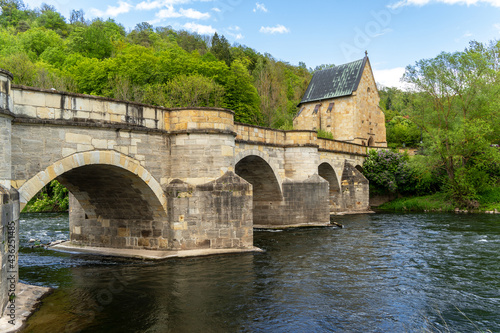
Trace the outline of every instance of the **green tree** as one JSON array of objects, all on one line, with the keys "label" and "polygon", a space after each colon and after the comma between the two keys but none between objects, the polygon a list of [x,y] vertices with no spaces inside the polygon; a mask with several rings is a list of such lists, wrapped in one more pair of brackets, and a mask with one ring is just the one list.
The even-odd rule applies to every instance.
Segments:
[{"label": "green tree", "polygon": [[21,43],[28,54],[35,58],[39,57],[47,48],[52,47],[62,46],[63,42],[61,38],[56,32],[42,28],[33,28],[19,35]]},{"label": "green tree", "polygon": [[226,38],[222,35],[220,38],[216,31],[212,37],[211,46],[211,51],[215,56],[218,60],[224,61],[227,65],[227,66],[231,66],[232,61],[233,61],[230,48],[230,45]]},{"label": "green tree", "polygon": [[39,27],[43,27],[54,31],[62,36],[68,36],[68,31],[67,24],[64,17],[54,9],[56,8],[43,3],[39,11],[41,12],[37,18],[36,18],[35,22]]},{"label": "green tree", "polygon": [[252,82],[252,78],[248,72],[247,68],[238,60],[232,62],[230,75],[224,87],[226,91],[225,100],[226,106],[234,111],[235,111],[235,120],[244,123],[262,125],[262,115],[259,111],[259,97],[256,89]]},{"label": "green tree", "polygon": [[111,20],[105,22],[100,19],[95,19],[89,26],[81,25],[77,26],[71,34],[69,38],[68,46],[73,52],[77,52],[89,58],[105,59],[111,56],[114,48],[113,45],[113,41],[121,38],[121,27]]},{"label": "green tree", "polygon": [[167,106],[176,107],[219,107],[223,105],[224,88],[212,79],[196,74],[188,76],[183,74],[176,77],[166,85],[166,91],[168,98]]},{"label": "green tree", "polygon": [[425,133],[425,140],[429,153],[439,161],[447,176],[447,184],[450,195],[459,204],[473,207],[478,204],[475,200],[477,192],[493,182],[493,178],[483,172],[479,178],[473,175],[484,169],[485,161],[500,161],[500,154],[490,146],[492,134],[491,126],[483,119],[498,119],[498,114],[490,107],[489,103],[497,97],[490,94],[493,90],[489,86],[499,86],[497,64],[492,61],[496,48],[492,47],[487,48],[483,44],[472,42],[464,52],[442,53],[435,58],[418,61],[414,66],[408,66],[404,76],[405,81],[413,85],[417,97],[410,110],[410,117]]}]

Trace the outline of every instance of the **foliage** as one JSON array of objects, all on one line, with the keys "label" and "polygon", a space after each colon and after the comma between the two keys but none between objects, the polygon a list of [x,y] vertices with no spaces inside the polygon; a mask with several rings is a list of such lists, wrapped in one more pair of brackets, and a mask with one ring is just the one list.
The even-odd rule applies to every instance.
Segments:
[{"label": "foliage", "polygon": [[479,193],[478,196],[478,200],[480,204],[480,209],[486,211],[491,211],[495,210],[500,211],[500,187],[494,187]]},{"label": "foliage", "polygon": [[232,61],[233,61],[230,49],[230,45],[226,38],[223,36],[219,37],[217,33],[215,32],[213,38],[212,36],[211,45],[211,51],[215,56],[218,60],[223,61],[225,62],[227,66],[231,66]]},{"label": "foliage", "polygon": [[317,134],[318,138],[322,138],[329,139],[333,140],[333,134],[330,132],[323,130],[319,129],[317,132]]},{"label": "foliage", "polygon": [[416,197],[412,197],[400,198],[384,204],[376,208],[383,210],[402,211],[422,211],[451,212],[455,210],[455,205],[447,198],[446,194],[442,193],[435,193],[435,194],[423,196]]},{"label": "foliage", "polygon": [[34,197],[30,200],[22,212],[54,212],[67,211],[69,204],[68,190],[61,184],[57,180],[53,180],[46,186]]},{"label": "foliage", "polygon": [[416,147],[420,144],[421,132],[417,125],[405,117],[399,116],[394,116],[386,125],[387,136],[387,140],[393,148],[400,147]]},{"label": "foliage", "polygon": [[[182,30],[178,32],[170,27],[154,27],[146,22],[139,23],[128,34],[123,27],[111,19],[106,20],[96,19],[92,21],[86,20],[84,10],[72,10],[68,21],[51,6],[45,5],[30,11],[21,0],[0,0],[0,66],[14,73],[14,83],[43,88],[97,95],[163,106],[216,106],[229,108],[235,111],[235,121],[283,129],[292,129],[296,107],[312,75],[305,65],[295,66],[276,60],[269,54],[262,55],[250,47],[239,45],[231,46],[225,37],[216,33],[212,36],[203,36]],[[190,92],[184,96],[180,92],[181,87]]]},{"label": "foliage", "polygon": [[370,149],[363,165],[363,173],[370,182],[370,192],[375,193],[383,193],[387,192],[392,193],[399,193],[408,192],[412,184],[412,172],[408,164],[409,158],[407,154],[386,150],[378,150]]},{"label": "foliage", "polygon": [[180,75],[176,77],[165,86],[164,94],[168,96],[165,105],[171,107],[189,106],[194,107],[219,107],[223,105],[224,88],[212,79],[199,75],[195,74],[190,76]]},{"label": "foliage", "polygon": [[421,128],[424,134],[424,144],[428,153],[446,173],[446,190],[457,205],[473,208],[478,206],[477,193],[492,185],[495,180],[488,169],[489,163],[499,163],[500,154],[489,145],[500,140],[500,134],[496,131],[500,116],[495,106],[498,105],[496,96],[500,85],[498,79],[499,73],[497,68],[499,43],[487,47],[478,42],[471,42],[469,47],[462,52],[443,53],[432,59],[426,59],[416,62],[415,66],[408,66],[403,79],[414,86],[413,101],[408,110],[410,119]]}]

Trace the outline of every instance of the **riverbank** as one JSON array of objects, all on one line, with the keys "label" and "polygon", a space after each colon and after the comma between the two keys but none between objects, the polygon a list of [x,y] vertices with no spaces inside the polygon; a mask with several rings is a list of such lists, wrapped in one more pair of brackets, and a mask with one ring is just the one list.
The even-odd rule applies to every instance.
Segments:
[{"label": "riverbank", "polygon": [[[29,316],[31,316],[36,309],[40,301],[51,292],[52,288],[24,284],[19,282],[16,286],[16,296],[12,303],[8,303],[3,315],[0,319],[0,332],[6,333],[11,332],[17,332],[25,323]],[[14,304],[14,309],[12,309],[12,304]]]},{"label": "riverbank", "polygon": [[375,208],[378,211],[417,212],[445,212],[468,213],[479,213],[500,214],[500,187],[497,187],[479,194],[475,202],[475,207],[459,207],[450,200],[445,193],[437,193],[425,196],[405,197],[399,198],[385,203]]}]

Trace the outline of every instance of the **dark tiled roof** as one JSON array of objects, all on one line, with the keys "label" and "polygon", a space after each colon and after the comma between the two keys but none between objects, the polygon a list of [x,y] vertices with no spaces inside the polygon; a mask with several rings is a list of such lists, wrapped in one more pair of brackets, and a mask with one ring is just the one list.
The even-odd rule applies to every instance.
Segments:
[{"label": "dark tiled roof", "polygon": [[313,77],[299,105],[310,102],[350,95],[355,91],[356,91],[361,78],[364,67],[368,58],[366,56],[365,58],[352,62],[316,72]]}]

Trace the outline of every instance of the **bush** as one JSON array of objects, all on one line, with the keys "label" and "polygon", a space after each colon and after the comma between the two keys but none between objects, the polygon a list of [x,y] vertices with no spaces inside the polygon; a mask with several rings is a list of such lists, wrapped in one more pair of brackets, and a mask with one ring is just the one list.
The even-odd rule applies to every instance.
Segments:
[{"label": "bush", "polygon": [[375,193],[400,193],[405,191],[410,186],[411,180],[411,171],[408,165],[408,155],[404,153],[398,153],[394,151],[384,150],[373,150],[369,150],[368,156],[363,165],[363,173],[370,182],[370,192]]},{"label": "bush", "polygon": [[23,211],[28,212],[59,212],[68,210],[69,204],[68,190],[61,184],[57,180],[53,180],[46,186],[34,197],[30,200]]}]

